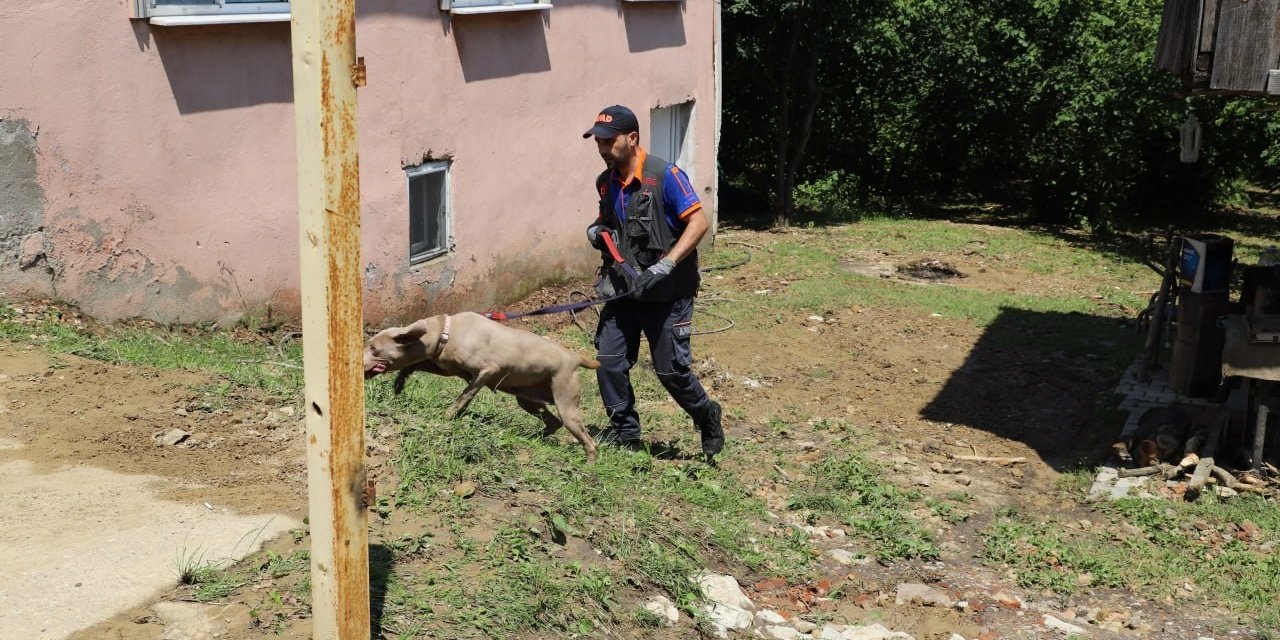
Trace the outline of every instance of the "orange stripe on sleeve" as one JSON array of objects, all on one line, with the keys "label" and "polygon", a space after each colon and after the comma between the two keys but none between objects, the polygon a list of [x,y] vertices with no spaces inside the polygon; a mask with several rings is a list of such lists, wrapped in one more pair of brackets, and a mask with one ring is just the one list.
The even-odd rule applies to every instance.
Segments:
[{"label": "orange stripe on sleeve", "polygon": [[678,216],[678,220],[684,220],[695,212],[701,209],[701,202],[696,202]]},{"label": "orange stripe on sleeve", "polygon": [[688,182],[686,179],[682,178],[681,174],[673,164],[669,170],[679,185],[683,194],[686,196],[693,196],[692,186]]}]

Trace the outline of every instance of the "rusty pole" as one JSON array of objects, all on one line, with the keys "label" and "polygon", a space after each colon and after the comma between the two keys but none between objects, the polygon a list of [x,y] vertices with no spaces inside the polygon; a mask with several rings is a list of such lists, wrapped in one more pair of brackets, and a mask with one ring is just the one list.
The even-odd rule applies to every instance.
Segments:
[{"label": "rusty pole", "polygon": [[363,83],[363,68],[355,57],[355,0],[311,0],[291,3],[292,48],[297,158],[302,312],[311,549],[313,637],[318,640],[367,640],[370,636],[367,512],[364,503],[364,396],[362,363],[362,300],[359,267],[360,254],[358,157],[356,131],[356,86]]}]

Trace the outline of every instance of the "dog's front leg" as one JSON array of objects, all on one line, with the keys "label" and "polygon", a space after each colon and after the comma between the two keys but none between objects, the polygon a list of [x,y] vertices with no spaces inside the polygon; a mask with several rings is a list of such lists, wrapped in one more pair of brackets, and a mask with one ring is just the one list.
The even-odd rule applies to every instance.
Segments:
[{"label": "dog's front leg", "polygon": [[463,413],[476,394],[482,387],[486,386],[489,382],[498,372],[496,369],[485,369],[478,372],[475,377],[467,386],[454,402],[450,410],[450,418],[457,418]]}]

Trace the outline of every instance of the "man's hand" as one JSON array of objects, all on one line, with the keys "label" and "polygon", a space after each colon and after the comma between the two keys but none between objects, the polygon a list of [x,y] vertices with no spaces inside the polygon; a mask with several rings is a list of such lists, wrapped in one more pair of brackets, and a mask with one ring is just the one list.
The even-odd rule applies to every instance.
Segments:
[{"label": "man's hand", "polygon": [[675,262],[668,257],[664,257],[657,263],[653,265],[637,276],[632,285],[632,289],[631,293],[632,297],[638,297],[646,290],[657,284],[668,276],[675,267]]},{"label": "man's hand", "polygon": [[602,225],[593,225],[587,228],[587,237],[591,245],[598,250],[605,251],[606,247],[602,234],[610,232],[609,228]]}]

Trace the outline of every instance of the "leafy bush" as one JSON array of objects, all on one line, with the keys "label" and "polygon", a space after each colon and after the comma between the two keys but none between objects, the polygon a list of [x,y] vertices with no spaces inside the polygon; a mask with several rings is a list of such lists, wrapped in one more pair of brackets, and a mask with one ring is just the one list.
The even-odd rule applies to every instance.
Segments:
[{"label": "leafy bush", "polygon": [[[1280,185],[1280,117],[1250,98],[1178,97],[1179,80],[1152,67],[1163,2],[1159,0],[1003,0],[981,4],[958,0],[874,0],[861,3],[736,0],[725,4],[725,109],[721,159],[726,171],[773,189],[772,200],[782,206],[792,201],[776,192],[794,185],[796,207],[843,218],[870,196],[915,199],[973,195],[1027,205],[1039,218],[1052,223],[1104,228],[1133,219],[1198,214],[1240,195],[1244,182]],[[1204,143],[1197,164],[1179,162],[1179,128],[1192,110],[1202,125]],[[815,107],[810,130],[805,114]]]}]

